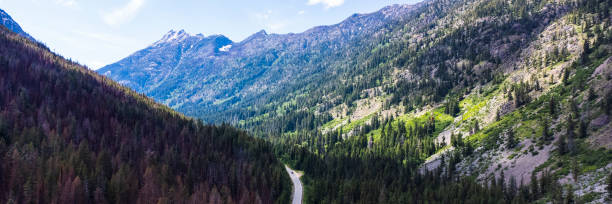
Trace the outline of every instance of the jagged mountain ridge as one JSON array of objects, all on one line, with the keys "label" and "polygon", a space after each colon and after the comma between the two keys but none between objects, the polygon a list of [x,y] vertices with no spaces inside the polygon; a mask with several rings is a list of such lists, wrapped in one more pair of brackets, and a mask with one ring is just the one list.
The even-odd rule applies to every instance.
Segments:
[{"label": "jagged mountain ridge", "polygon": [[[276,58],[275,52],[254,53],[246,64],[256,61],[265,68],[282,67],[277,71],[286,73],[269,76],[282,78],[296,69],[282,60],[291,59],[302,68],[295,73],[302,74],[286,86],[259,99],[250,92],[244,98],[222,97],[212,103],[222,104],[237,103],[229,106],[193,106],[200,110],[177,109],[196,116],[208,118],[213,114],[224,115],[213,119],[229,121],[285,147],[283,156],[299,169],[303,169],[314,181],[305,193],[311,202],[382,202],[404,198],[457,199],[449,195],[476,195],[456,192],[456,188],[441,190],[437,196],[426,193],[405,174],[419,167],[432,171],[424,174],[446,180],[473,178],[482,184],[519,186],[518,182],[550,182],[536,185],[533,196],[522,198],[531,202],[550,201],[574,193],[579,196],[601,201],[607,196],[602,187],[611,162],[609,113],[611,101],[610,76],[590,76],[595,66],[603,74],[610,70],[610,9],[605,0],[530,1],[516,0],[434,0],[422,2],[407,13],[405,20],[387,24],[385,29],[360,40],[350,41],[347,49],[307,47],[326,56],[318,58],[308,55]],[[507,196],[485,195],[482,201],[496,203],[513,200]],[[267,33],[261,32],[252,38],[264,43]],[[309,71],[309,66],[324,67],[322,72]],[[595,184],[597,191],[587,193],[589,184]],[[255,83],[246,79],[238,79],[252,87]],[[581,138],[567,139],[581,131]],[[357,183],[362,184],[362,189],[351,188]],[[411,193],[397,189],[418,189]],[[315,159],[304,155],[306,149]],[[589,90],[588,87],[606,87]],[[589,183],[579,180],[586,177]]]},{"label": "jagged mountain ridge", "polygon": [[29,39],[33,41],[35,41],[35,39],[27,33],[24,31],[22,29],[20,25],[12,19],[12,18],[8,13],[1,9],[0,10],[0,24],[12,31]]},{"label": "jagged mountain ridge", "polygon": [[[183,58],[188,58],[200,61],[205,61],[210,58],[219,53],[219,48],[232,43],[229,39],[223,36],[213,36],[205,37],[202,35],[197,35],[193,36],[188,34],[183,30],[177,31],[172,30],[165,35],[158,41],[146,49],[136,52],[131,56],[115,64],[107,66],[97,71],[108,76],[118,76],[122,75],[129,76],[129,80],[127,79],[123,80],[119,79],[117,81],[131,88],[136,91],[148,93],[152,90],[155,90],[168,76],[167,74],[176,72],[177,67],[181,65]],[[126,67],[129,69],[120,69],[120,67]],[[142,70],[137,69],[142,68]]]},{"label": "jagged mountain ridge", "polygon": [[[383,33],[389,22],[402,20],[413,7],[406,5],[395,5],[384,8],[377,12],[369,14],[355,14],[339,24],[327,26],[319,26],[297,34],[269,34],[262,30],[240,42],[234,42],[221,35],[205,37],[201,35],[190,36],[182,32],[183,37],[173,43],[156,43],[116,63],[100,68],[99,72],[139,92],[144,93],[169,106],[193,116],[202,116],[192,109],[209,109],[216,110],[228,107],[238,102],[258,99],[263,95],[268,95],[281,87],[289,86],[293,81],[320,72],[330,71],[331,65],[325,63],[324,59],[330,55],[335,56],[344,51],[346,56],[355,51],[349,49],[353,43],[359,43],[363,40]],[[166,36],[174,34],[172,30]]]}]

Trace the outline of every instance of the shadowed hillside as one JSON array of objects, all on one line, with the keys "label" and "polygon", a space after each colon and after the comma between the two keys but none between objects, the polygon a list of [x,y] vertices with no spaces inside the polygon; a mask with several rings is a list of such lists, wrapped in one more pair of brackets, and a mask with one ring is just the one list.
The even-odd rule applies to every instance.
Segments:
[{"label": "shadowed hillside", "polygon": [[0,202],[5,203],[215,203],[286,203],[290,200],[291,184],[284,168],[275,157],[266,142],[250,137],[244,132],[225,125],[217,126],[205,125],[200,121],[188,118],[87,69],[50,52],[48,48],[30,41],[2,27],[0,31]]}]

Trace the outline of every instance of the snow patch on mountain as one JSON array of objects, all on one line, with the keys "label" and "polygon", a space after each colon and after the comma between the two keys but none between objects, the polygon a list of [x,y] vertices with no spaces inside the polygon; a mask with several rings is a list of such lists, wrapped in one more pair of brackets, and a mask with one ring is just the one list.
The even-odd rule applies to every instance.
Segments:
[{"label": "snow patch on mountain", "polygon": [[226,45],[220,48],[219,47],[219,51],[223,52],[227,52],[231,49],[232,45],[230,44],[228,45]]}]

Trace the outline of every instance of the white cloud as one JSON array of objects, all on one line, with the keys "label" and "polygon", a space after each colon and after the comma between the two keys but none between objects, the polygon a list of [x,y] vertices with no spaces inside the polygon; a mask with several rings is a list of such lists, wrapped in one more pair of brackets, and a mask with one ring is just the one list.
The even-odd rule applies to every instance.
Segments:
[{"label": "white cloud", "polygon": [[86,61],[85,63],[88,67],[89,68],[93,70],[96,70],[101,68],[106,65],[105,63],[97,60],[89,60],[91,61]]},{"label": "white cloud", "polygon": [[304,10],[300,10],[299,12],[298,10],[298,15],[302,15],[306,13],[305,12]]},{"label": "white cloud", "polygon": [[343,4],[344,2],[344,0],[308,0],[308,5],[314,5],[321,4],[325,5],[326,8],[330,8],[339,6]]},{"label": "white cloud", "polygon": [[271,13],[272,15],[272,11],[270,10],[265,11],[267,12],[260,13],[256,13],[255,16],[257,19],[262,20],[269,20],[270,18]]},{"label": "white cloud", "polygon": [[283,29],[288,25],[289,25],[288,21],[285,19],[282,20],[278,19],[278,15],[274,15],[277,13],[270,10],[266,10],[268,11],[257,13],[255,13],[254,16],[258,23],[259,24],[264,27],[267,31],[275,32],[279,32]]},{"label": "white cloud", "polygon": [[109,25],[114,26],[130,21],[138,12],[144,4],[146,0],[130,0],[130,2],[124,6],[120,8],[118,8],[109,13],[104,14],[103,17],[104,22]]},{"label": "white cloud", "polygon": [[130,40],[120,36],[103,33],[96,32],[92,32],[77,30],[73,30],[73,34],[74,33],[80,36],[101,42],[103,42],[107,44],[120,45],[125,42]]},{"label": "white cloud", "polygon": [[73,7],[77,5],[77,4],[76,0],[55,0],[54,2],[59,5],[67,7]]},{"label": "white cloud", "polygon": [[277,32],[284,28],[287,24],[286,22],[275,22],[273,23],[268,23],[266,26],[269,30],[273,32]]}]

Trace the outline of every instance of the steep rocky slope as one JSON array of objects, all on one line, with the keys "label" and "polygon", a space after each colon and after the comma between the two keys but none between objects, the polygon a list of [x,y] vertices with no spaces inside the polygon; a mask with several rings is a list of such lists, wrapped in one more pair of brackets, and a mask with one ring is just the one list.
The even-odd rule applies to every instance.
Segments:
[{"label": "steep rocky slope", "polygon": [[[272,35],[261,32],[242,42],[221,47],[228,52],[222,59],[213,58],[209,69],[226,70],[227,63],[243,69],[233,72],[190,72],[210,78],[187,84],[170,83],[167,87],[179,92],[155,98],[168,104],[180,111],[215,122],[228,121],[276,144],[282,157],[297,168],[305,171],[305,200],[312,202],[387,202],[411,200],[417,202],[429,199],[442,202],[456,199],[475,202],[543,202],[573,199],[570,195],[578,195],[581,201],[604,202],[608,194],[602,191],[610,164],[610,111],[612,102],[609,76],[612,33],[609,1],[600,0],[537,1],[470,0],[431,0],[412,6],[392,6],[373,14],[354,16],[337,25],[313,29],[302,34]],[[195,92],[213,92],[226,85],[232,87],[215,94],[202,95],[209,105],[171,102],[164,97],[181,98]],[[330,31],[313,34],[315,44],[285,44],[272,39],[283,39],[289,42],[313,41],[309,34],[320,29]],[[349,25],[363,25],[373,19],[382,22],[372,27],[348,26],[348,31],[330,32]],[[388,10],[401,11],[389,18],[369,18],[384,15]],[[470,182],[471,177],[476,183],[487,184],[488,189],[484,190]],[[338,38],[338,33],[357,33],[348,38]],[[485,198],[468,193],[464,189],[481,193]],[[108,76],[122,81],[124,76],[112,76],[112,69]],[[276,49],[258,49],[270,44]],[[418,167],[424,175],[414,175]],[[592,183],[596,190],[588,191]],[[154,96],[160,92],[145,93]]]}]

